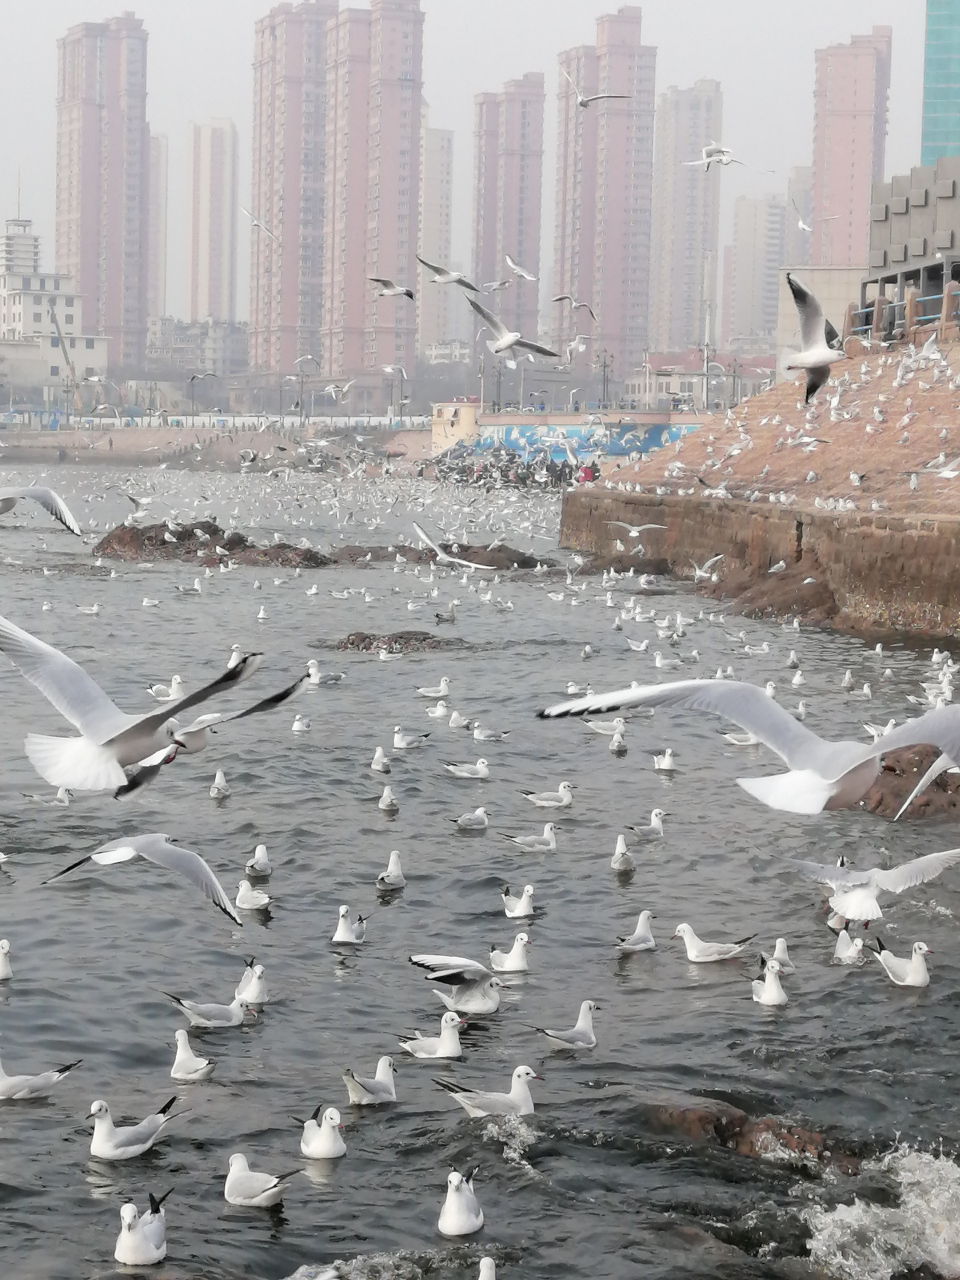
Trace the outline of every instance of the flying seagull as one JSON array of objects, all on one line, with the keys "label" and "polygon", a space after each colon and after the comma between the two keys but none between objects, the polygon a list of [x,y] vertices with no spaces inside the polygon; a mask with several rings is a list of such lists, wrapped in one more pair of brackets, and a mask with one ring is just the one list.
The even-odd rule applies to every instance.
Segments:
[{"label": "flying seagull", "polygon": [[836,913],[846,919],[867,922],[882,918],[882,912],[877,900],[881,891],[899,894],[906,889],[932,880],[948,868],[960,862],[960,849],[955,848],[922,856],[904,864],[887,869],[876,867],[859,871],[848,866],[822,865],[807,861],[794,861],[793,865],[807,878],[829,886],[834,891],[828,903]]},{"label": "flying seagull", "polygon": [[597,320],[596,314],[590,304],[576,300],[573,295],[566,293],[556,296],[551,300],[555,303],[561,303],[565,301],[569,301],[573,310],[582,309],[586,309],[595,323]]},{"label": "flying seagull", "polygon": [[64,502],[55,491],[44,487],[27,486],[23,487],[0,488],[0,514],[4,514],[13,510],[19,499],[33,499],[38,503],[51,515],[71,532],[78,536],[82,536],[82,530]]},{"label": "flying seagull", "polygon": [[952,759],[960,759],[960,707],[951,706],[935,709],[896,728],[873,743],[865,744],[850,740],[835,742],[821,739],[768,696],[764,688],[732,680],[689,680],[660,685],[637,686],[588,696],[554,705],[540,713],[542,719],[639,707],[669,706],[721,715],[739,725],[780,756],[790,771],[772,776],[737,779],[740,786],[760,802],[780,811],[807,814],[856,806],[879,775],[881,757],[900,748],[922,744],[935,745]]},{"label": "flying seagull", "polygon": [[538,278],[526,270],[515,261],[509,254],[505,254],[505,261],[512,272],[517,276],[528,281],[535,282]]},{"label": "flying seagull", "polygon": [[628,99],[630,95],[623,94],[601,93],[590,95],[583,94],[565,68],[561,64],[560,68],[561,72],[573,88],[580,108],[587,108],[592,102],[611,99]]},{"label": "flying seagull", "polygon": [[801,350],[790,357],[785,366],[787,370],[804,370],[806,374],[805,402],[809,402],[819,389],[829,378],[831,364],[848,358],[843,350],[840,336],[829,320],[825,318],[817,299],[788,272],[786,276],[800,319]]},{"label": "flying seagull", "polygon": [[241,206],[241,210],[246,216],[250,218],[252,227],[261,229],[269,236],[279,244],[281,244],[280,238],[264,223],[256,218],[249,210]]},{"label": "flying seagull", "polygon": [[[113,790],[126,784],[125,767],[137,764],[174,743],[178,727],[168,708],[137,717],[123,713],[84,670],[68,656],[0,616],[0,650],[80,733],[78,737],[66,738],[27,734],[25,752],[39,775],[52,785],[82,791]],[[263,654],[249,654],[229,670],[175,704],[178,714],[247,679],[259,666]]]},{"label": "flying seagull", "polygon": [[463,273],[457,272],[432,263],[417,255],[417,260],[435,274],[432,283],[445,284],[458,284],[464,289],[479,293],[481,291]]},{"label": "flying seagull", "polygon": [[[792,198],[791,202],[798,217],[798,229],[808,233],[812,233],[813,227],[805,223],[801,211],[794,200]],[[822,217],[820,221],[836,220],[841,215],[831,215]]]},{"label": "flying seagull", "polygon": [[389,297],[395,297],[404,296],[414,301],[414,293],[410,288],[396,284],[391,280],[384,278],[368,277],[370,281],[376,283],[381,286],[378,296]]},{"label": "flying seagull", "polygon": [[238,925],[242,923],[219,881],[204,859],[196,853],[173,844],[170,836],[162,833],[150,833],[128,838],[122,838],[102,845],[97,850],[74,863],[44,882],[48,884],[91,861],[101,865],[110,865],[131,860],[137,856],[186,877],[216,906]]},{"label": "flying seagull", "polygon": [[523,338],[519,332],[508,330],[501,320],[472,298],[468,298],[469,304],[488,326],[493,334],[493,340],[487,343],[489,350],[496,355],[505,355],[510,352],[507,362],[511,367],[516,368],[517,352],[530,352],[553,358],[559,358],[559,353],[541,345]]}]

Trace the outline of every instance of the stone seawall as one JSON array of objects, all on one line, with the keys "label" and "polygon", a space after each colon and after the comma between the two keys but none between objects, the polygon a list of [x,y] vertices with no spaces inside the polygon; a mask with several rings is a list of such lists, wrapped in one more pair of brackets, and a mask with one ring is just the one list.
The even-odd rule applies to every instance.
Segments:
[{"label": "stone seawall", "polygon": [[[796,614],[843,630],[862,631],[876,629],[944,636],[960,629],[960,519],[953,517],[896,516],[880,513],[810,511],[732,500],[668,496],[587,488],[564,494],[560,538],[563,547],[601,556],[614,551],[617,538],[630,547],[627,530],[606,523],[619,520],[629,525],[662,524],[667,528],[646,530],[640,537],[647,556],[664,558],[679,577],[693,577],[693,565],[723,552],[719,584],[700,584],[715,596],[729,601],[743,613],[761,616]],[[784,560],[785,570],[771,574],[769,569]]]}]

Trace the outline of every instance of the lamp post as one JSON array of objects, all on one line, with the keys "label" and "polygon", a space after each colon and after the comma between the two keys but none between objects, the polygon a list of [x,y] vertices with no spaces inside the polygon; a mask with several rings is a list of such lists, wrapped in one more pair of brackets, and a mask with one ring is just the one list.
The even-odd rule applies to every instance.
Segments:
[{"label": "lamp post", "polygon": [[195,385],[196,381],[210,377],[218,376],[212,371],[208,371],[201,374],[196,374],[190,375],[189,379],[191,398],[191,430],[195,431]]},{"label": "lamp post", "polygon": [[[299,381],[300,428],[300,434],[302,438],[304,428],[304,393],[305,375],[302,369],[298,369]],[[307,361],[313,361],[319,370],[322,372],[322,367],[319,360],[311,354],[308,354],[297,358],[294,362],[296,367]]]},{"label": "lamp post", "polygon": [[[382,367],[383,371],[391,375],[391,379],[396,374],[399,378],[399,390],[400,428],[403,429],[403,410],[404,398],[403,394],[404,386],[404,380],[409,381],[404,367],[400,365],[389,365]],[[392,397],[393,388],[391,384],[391,399]]]}]

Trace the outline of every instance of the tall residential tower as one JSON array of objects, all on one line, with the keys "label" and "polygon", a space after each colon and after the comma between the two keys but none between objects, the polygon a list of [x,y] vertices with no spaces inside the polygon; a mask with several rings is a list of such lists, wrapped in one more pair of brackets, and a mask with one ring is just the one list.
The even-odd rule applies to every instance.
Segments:
[{"label": "tall residential tower", "polygon": [[[647,313],[650,278],[655,49],[641,44],[641,9],[627,4],[613,14],[597,18],[597,45],[573,48],[560,53],[553,294],[569,293],[592,306],[599,320],[594,326],[585,312],[555,305],[550,328],[560,344],[567,343],[578,330],[591,336],[593,361],[613,360],[614,377],[623,377],[640,364],[647,344]],[[582,94],[605,93],[623,95],[581,107],[564,69]]]},{"label": "tall residential tower", "polygon": [[654,173],[653,264],[650,297],[650,346],[658,352],[679,351],[707,343],[716,345],[716,292],[721,166],[692,165],[708,142],[722,142],[722,97],[720,85],[716,80],[699,80],[689,89],[670,88],[659,98],[656,120],[656,147]]},{"label": "tall residential tower", "polygon": [[835,45],[817,51],[814,102],[812,265],[866,267],[868,258],[872,185],[883,180],[892,40],[892,28],[878,25],[870,35],[853,36],[849,44]]},{"label": "tall residential tower", "polygon": [[191,124],[191,155],[188,203],[190,218],[189,302],[191,322],[208,319],[232,323],[236,318],[236,249],[238,202],[238,140],[236,127],[230,119],[220,119],[201,125]]},{"label": "tall residential tower", "polygon": [[149,132],[146,120],[147,34],[140,19],[129,12],[101,23],[83,23],[73,27],[58,42],[56,217],[55,257],[57,271],[71,276],[84,300],[88,328],[107,337],[111,368],[140,371],[145,355],[149,259]]},{"label": "tall residential tower", "polygon": [[[452,239],[453,131],[427,127],[425,109],[421,145],[420,179],[419,252],[422,257],[439,264],[450,262]],[[417,292],[418,354],[422,356],[430,348],[455,336],[450,324],[451,299],[449,289],[421,286]]]},{"label": "tall residential tower", "polygon": [[926,24],[921,152],[921,166],[932,166],[939,157],[960,155],[960,0],[926,0]]}]

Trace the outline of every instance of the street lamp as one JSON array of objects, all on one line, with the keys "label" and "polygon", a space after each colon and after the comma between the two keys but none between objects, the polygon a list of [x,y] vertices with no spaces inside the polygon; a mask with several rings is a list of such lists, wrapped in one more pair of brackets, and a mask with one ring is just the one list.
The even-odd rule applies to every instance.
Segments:
[{"label": "street lamp", "polygon": [[[389,365],[381,367],[383,371],[391,375],[391,379],[394,375],[399,375],[399,395],[400,421],[400,428],[403,429],[403,408],[404,400],[403,396],[404,382],[405,380],[409,381],[404,367],[400,365]],[[393,388],[391,384],[391,399],[392,397]]]},{"label": "street lamp", "polygon": [[190,375],[189,379],[191,398],[191,430],[195,430],[195,385],[196,381],[206,378],[219,376],[212,371],[208,371],[201,374],[196,374]]},{"label": "street lamp", "polygon": [[[302,438],[304,427],[304,393],[305,375],[302,369],[298,369],[299,383],[300,429],[300,434]],[[322,367],[319,360],[311,354],[308,354],[297,358],[294,362],[295,366],[299,366],[302,362],[313,361],[316,365],[318,369],[322,372]]]}]

